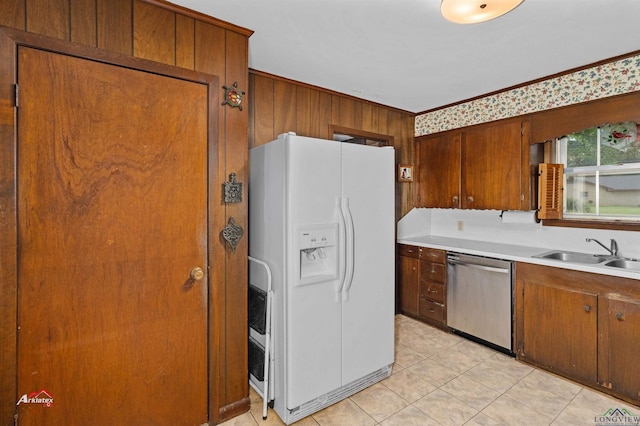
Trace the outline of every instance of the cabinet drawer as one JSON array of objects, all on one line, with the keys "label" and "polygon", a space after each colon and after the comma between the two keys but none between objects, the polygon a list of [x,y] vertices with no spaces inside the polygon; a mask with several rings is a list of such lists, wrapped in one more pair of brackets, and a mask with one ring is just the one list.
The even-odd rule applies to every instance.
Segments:
[{"label": "cabinet drawer", "polygon": [[401,256],[418,258],[420,254],[420,248],[416,246],[404,245],[400,244],[402,245],[399,245],[399,255]]},{"label": "cabinet drawer", "polygon": [[420,252],[420,258],[423,260],[436,263],[443,263],[444,265],[445,259],[445,251],[443,250],[427,248],[422,248]]},{"label": "cabinet drawer", "polygon": [[428,281],[434,281],[444,283],[445,277],[445,265],[431,262],[421,261],[420,270],[420,276],[421,282]]},{"label": "cabinet drawer", "polygon": [[431,282],[422,282],[420,286],[420,300],[429,300],[444,304],[445,299],[444,290],[444,285],[439,283]]},{"label": "cabinet drawer", "polygon": [[432,301],[426,300],[420,300],[419,307],[419,315],[425,318],[427,318],[440,323],[444,323],[444,306],[438,303]]}]

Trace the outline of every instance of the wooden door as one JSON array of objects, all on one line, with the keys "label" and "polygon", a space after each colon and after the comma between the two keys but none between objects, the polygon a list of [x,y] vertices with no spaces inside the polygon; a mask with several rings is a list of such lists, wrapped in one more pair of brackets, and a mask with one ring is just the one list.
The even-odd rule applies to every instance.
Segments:
[{"label": "wooden door", "polygon": [[451,134],[421,140],[417,143],[418,151],[418,206],[434,208],[460,208],[460,133]]},{"label": "wooden door", "polygon": [[599,360],[599,383],[621,396],[628,398],[637,404],[640,400],[640,366],[638,362],[638,355],[640,351],[640,341],[637,334],[640,329],[640,299],[629,299],[612,295],[605,299],[606,311],[601,310],[600,332],[601,340],[599,347],[601,354]]},{"label": "wooden door", "polygon": [[462,135],[461,162],[461,208],[474,209],[520,210],[523,193],[521,187],[522,163],[522,126],[520,121],[511,121],[494,125],[482,126],[468,130]]},{"label": "wooden door", "polygon": [[[207,201],[208,87],[204,84],[22,46],[18,51],[18,81],[19,87],[17,169],[18,195],[18,396],[23,400],[17,407],[20,425],[155,424],[202,424],[208,421],[207,312]],[[23,399],[43,391],[53,399],[50,407]],[[190,278],[191,270],[200,266],[206,275],[199,282]]]},{"label": "wooden door", "polygon": [[597,295],[586,291],[569,289],[554,286],[553,283],[542,282],[532,277],[524,278],[523,317],[523,347],[521,353],[522,358],[540,365],[558,373],[563,373],[574,379],[593,384],[597,382]]}]

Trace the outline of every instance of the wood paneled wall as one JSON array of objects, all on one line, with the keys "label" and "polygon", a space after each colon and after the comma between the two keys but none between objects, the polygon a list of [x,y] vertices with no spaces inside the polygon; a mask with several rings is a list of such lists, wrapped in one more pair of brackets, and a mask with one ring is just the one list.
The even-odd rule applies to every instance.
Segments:
[{"label": "wood paneled wall", "polygon": [[[249,148],[261,145],[275,139],[279,134],[291,131],[299,135],[327,139],[331,125],[362,131],[392,136],[396,153],[396,164],[413,164],[415,156],[414,133],[414,114],[312,86],[251,70],[249,84]],[[396,183],[396,221],[414,207],[414,183]]]},{"label": "wood paneled wall", "polygon": [[[252,31],[182,8],[161,0],[0,0],[0,25],[101,49],[117,54],[133,56],[218,76],[220,83],[228,86],[237,81],[239,90],[248,91],[248,39]],[[210,235],[210,246],[212,250],[224,251],[224,268],[211,268],[209,275],[211,282],[210,302],[214,304],[214,315],[210,338],[220,344],[219,350],[212,352],[211,422],[216,423],[248,409],[247,314],[247,239],[243,238],[233,253],[217,230]],[[236,173],[239,183],[247,180],[248,136],[248,108],[239,109],[226,106],[219,108],[218,157],[225,166],[218,170],[219,182],[227,181],[230,173]],[[246,193],[244,203],[224,205],[220,194],[220,217],[210,218],[214,223],[227,223],[230,216],[245,229],[247,225]],[[13,420],[14,401],[6,401],[0,404],[0,425]],[[12,395],[15,391],[9,382],[0,380],[0,395]],[[4,369],[16,360],[7,359],[0,354],[0,369]],[[220,87],[219,99],[223,98],[224,90]]]}]

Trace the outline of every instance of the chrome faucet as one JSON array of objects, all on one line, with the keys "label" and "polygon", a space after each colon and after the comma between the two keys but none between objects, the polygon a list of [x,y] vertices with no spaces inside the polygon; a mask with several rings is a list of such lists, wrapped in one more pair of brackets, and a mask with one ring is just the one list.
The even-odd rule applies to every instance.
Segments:
[{"label": "chrome faucet", "polygon": [[612,247],[608,248],[606,246],[596,239],[589,238],[585,238],[587,242],[595,242],[604,248],[613,256],[618,256],[618,245],[615,239],[611,239],[611,246]]}]

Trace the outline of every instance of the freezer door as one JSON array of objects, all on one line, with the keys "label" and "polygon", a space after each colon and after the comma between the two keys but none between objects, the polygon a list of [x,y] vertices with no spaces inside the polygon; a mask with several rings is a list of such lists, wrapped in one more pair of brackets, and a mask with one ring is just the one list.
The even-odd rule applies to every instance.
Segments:
[{"label": "freezer door", "polygon": [[[341,189],[341,143],[289,135],[286,141],[286,166],[287,258],[286,307],[285,311],[286,355],[286,406],[291,409],[340,387],[341,383],[341,303],[336,297],[339,278],[326,271],[321,263],[315,271],[313,263],[324,261],[318,253],[310,253],[309,258],[303,250],[316,243],[302,235],[309,232],[328,233],[337,228],[339,218],[336,208]],[[340,232],[335,231],[335,249],[340,250]],[[301,265],[308,269],[301,271]]]},{"label": "freezer door", "polygon": [[347,257],[353,256],[353,270],[346,273],[348,281],[343,291],[342,336],[343,355],[342,378],[343,385],[392,363],[394,358],[394,320],[395,256],[394,170],[395,166],[394,151],[391,147],[380,148],[354,144],[343,143],[343,170],[342,194],[353,222],[353,244],[347,243]]}]

